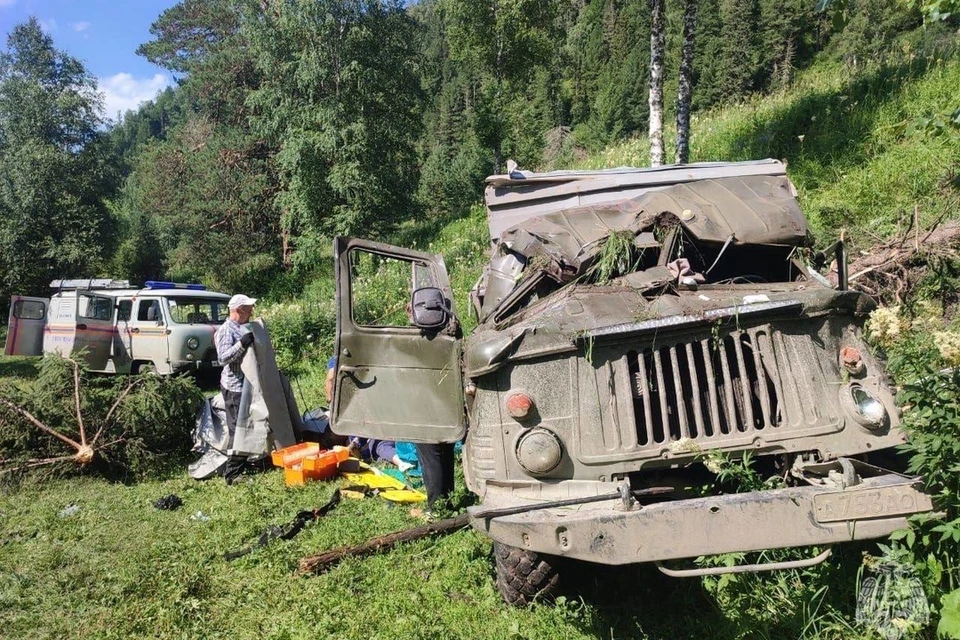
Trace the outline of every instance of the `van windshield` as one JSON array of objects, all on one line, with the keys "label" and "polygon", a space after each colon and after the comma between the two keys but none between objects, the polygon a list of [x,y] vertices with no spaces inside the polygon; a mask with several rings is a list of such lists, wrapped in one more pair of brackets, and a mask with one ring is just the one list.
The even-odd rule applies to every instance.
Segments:
[{"label": "van windshield", "polygon": [[226,301],[214,299],[207,299],[188,297],[169,297],[167,301],[171,321],[177,324],[220,324],[227,318],[228,314]]}]

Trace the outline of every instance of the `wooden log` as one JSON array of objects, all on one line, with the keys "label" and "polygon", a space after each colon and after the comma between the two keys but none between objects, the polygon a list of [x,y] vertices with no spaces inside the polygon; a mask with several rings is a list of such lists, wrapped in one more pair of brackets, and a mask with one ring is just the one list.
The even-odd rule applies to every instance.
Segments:
[{"label": "wooden log", "polygon": [[299,561],[299,573],[321,573],[335,566],[344,558],[348,556],[364,556],[388,550],[398,543],[405,542],[427,537],[453,532],[467,526],[470,518],[469,514],[462,514],[455,517],[430,523],[410,529],[397,531],[373,538],[358,545],[348,545],[315,555],[305,557]]}]

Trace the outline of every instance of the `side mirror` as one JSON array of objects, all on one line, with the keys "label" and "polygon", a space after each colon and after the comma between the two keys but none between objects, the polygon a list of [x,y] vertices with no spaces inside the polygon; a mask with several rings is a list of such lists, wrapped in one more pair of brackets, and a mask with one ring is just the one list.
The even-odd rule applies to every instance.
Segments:
[{"label": "side mirror", "polygon": [[446,326],[452,313],[450,306],[441,289],[434,287],[425,287],[414,290],[411,300],[411,318],[413,325],[421,329],[429,329],[433,330],[442,328]]}]

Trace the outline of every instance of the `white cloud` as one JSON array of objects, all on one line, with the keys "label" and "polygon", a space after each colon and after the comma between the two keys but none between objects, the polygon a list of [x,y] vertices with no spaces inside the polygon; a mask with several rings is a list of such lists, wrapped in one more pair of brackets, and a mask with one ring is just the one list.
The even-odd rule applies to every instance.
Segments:
[{"label": "white cloud", "polygon": [[[88,20],[75,23],[71,23],[70,27],[71,26],[75,32],[81,32],[85,31],[90,28],[91,24]],[[4,0],[0,0],[1,3]]]},{"label": "white cloud", "polygon": [[49,19],[40,19],[39,22],[42,31],[48,34],[50,34],[58,30],[58,25],[55,19],[51,18]]},{"label": "white cloud", "polygon": [[123,72],[109,77],[97,79],[100,91],[104,93],[104,111],[107,118],[115,119],[118,113],[124,114],[129,110],[135,110],[143,102],[154,99],[159,92],[172,84],[172,79],[169,75],[158,73],[148,78],[135,78],[131,74]]}]

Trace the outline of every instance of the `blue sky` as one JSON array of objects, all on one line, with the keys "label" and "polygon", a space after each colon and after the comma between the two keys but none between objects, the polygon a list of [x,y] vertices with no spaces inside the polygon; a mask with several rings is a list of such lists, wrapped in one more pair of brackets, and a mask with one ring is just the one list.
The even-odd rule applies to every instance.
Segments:
[{"label": "blue sky", "polygon": [[138,46],[151,39],[149,28],[164,10],[176,4],[176,0],[0,0],[0,30],[3,38],[2,47],[6,48],[6,37],[15,25],[35,16],[49,35],[53,38],[55,47],[83,61],[87,68],[98,80],[99,89],[105,96],[105,117],[115,119],[117,113],[136,108],[142,101],[151,99],[166,86],[173,84],[173,78],[167,71],[134,54]]}]

